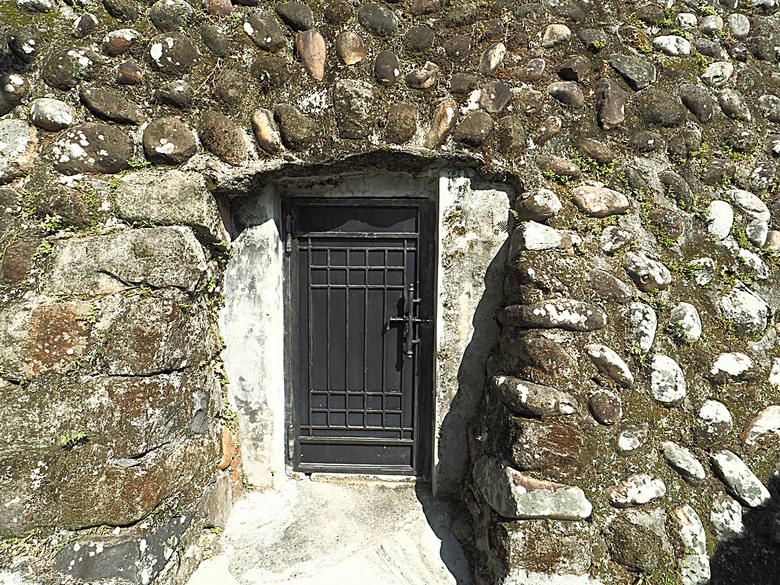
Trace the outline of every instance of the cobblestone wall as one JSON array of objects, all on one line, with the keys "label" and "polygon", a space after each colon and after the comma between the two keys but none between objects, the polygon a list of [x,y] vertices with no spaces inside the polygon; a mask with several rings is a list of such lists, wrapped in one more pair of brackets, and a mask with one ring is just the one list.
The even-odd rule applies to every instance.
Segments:
[{"label": "cobblestone wall", "polygon": [[[39,562],[79,531],[80,540],[60,553],[57,569],[94,580],[117,575],[76,553],[96,539],[82,531],[113,532],[115,557],[133,582],[182,578],[193,561],[164,547],[217,522],[232,486],[225,470],[237,467],[235,416],[224,403],[214,317],[229,238],[215,201],[257,190],[271,177],[378,166],[415,175],[415,164],[442,161],[512,185],[514,226],[506,269],[500,341],[488,360],[485,395],[469,436],[471,472],[460,493],[469,510],[457,532],[472,542],[476,578],[482,583],[543,583],[551,573],[562,583],[772,583],[779,536],[780,357],[775,318],[778,300],[777,158],[780,154],[779,25],[775,0],[634,2],[405,0],[400,2],[220,0],[9,0],[0,5],[0,419],[1,566],[54,572]],[[144,554],[140,538],[158,544]]]}]

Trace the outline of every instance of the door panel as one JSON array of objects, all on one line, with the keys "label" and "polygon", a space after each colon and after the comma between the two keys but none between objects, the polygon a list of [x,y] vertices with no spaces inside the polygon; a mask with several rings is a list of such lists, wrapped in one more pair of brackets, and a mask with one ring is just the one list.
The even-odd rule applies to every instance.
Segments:
[{"label": "door panel", "polygon": [[294,338],[292,357],[297,375],[293,385],[293,464],[301,471],[322,471],[426,474],[429,446],[432,324],[430,249],[433,242],[421,242],[421,227],[431,214],[428,201],[381,202],[289,200],[288,223],[294,308],[290,315],[290,331]]}]

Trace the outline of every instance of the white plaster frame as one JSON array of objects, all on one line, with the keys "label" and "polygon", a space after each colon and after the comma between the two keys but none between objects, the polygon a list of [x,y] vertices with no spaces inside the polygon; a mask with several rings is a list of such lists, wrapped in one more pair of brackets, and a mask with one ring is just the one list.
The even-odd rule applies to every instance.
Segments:
[{"label": "white plaster frame", "polygon": [[[234,200],[234,213],[247,228],[234,240],[232,255],[225,272],[225,304],[220,315],[220,328],[226,345],[223,355],[228,380],[228,398],[237,411],[241,434],[243,471],[246,482],[261,489],[279,489],[290,473],[287,461],[288,385],[286,381],[283,255],[281,200],[285,196],[360,197],[394,198],[427,196],[437,203],[438,224],[436,232],[436,332],[434,366],[434,401],[432,475],[434,495],[455,492],[466,463],[466,425],[482,394],[484,374],[464,375],[462,362],[475,332],[474,312],[484,293],[483,272],[489,270],[486,257],[494,268],[505,248],[508,201],[507,189],[472,190],[470,173],[440,171],[417,177],[392,173],[379,174],[368,171],[339,181],[310,179],[306,185],[298,182],[265,187],[255,198]],[[476,245],[472,265],[451,267],[443,261],[447,254],[462,254]],[[483,339],[485,347],[477,353],[482,362],[473,368],[483,368],[497,325]],[[459,212],[465,236],[453,235],[453,216]],[[451,408],[458,393],[462,411],[455,416]],[[485,216],[485,206],[497,207]],[[445,428],[448,416],[455,422]]]}]

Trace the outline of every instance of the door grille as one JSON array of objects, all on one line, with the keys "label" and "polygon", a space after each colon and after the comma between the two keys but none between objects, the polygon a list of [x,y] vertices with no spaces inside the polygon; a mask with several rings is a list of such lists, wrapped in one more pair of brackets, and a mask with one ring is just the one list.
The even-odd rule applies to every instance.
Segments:
[{"label": "door grille", "polygon": [[295,462],[299,470],[373,471],[411,473],[418,467],[416,446],[420,443],[419,416],[419,351],[409,356],[404,353],[405,340],[416,333],[403,326],[404,313],[412,303],[410,297],[420,276],[420,213],[417,205],[398,206],[336,207],[298,203],[292,207],[294,233],[293,258],[297,302],[291,328],[297,339],[297,382],[294,405],[297,414]]}]

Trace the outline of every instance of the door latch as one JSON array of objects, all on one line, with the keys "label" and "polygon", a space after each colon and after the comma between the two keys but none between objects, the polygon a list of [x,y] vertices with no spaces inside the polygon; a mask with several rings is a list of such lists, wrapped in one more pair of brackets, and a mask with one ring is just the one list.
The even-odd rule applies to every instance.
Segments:
[{"label": "door latch", "polygon": [[390,317],[385,325],[385,331],[389,330],[393,324],[403,324],[404,356],[411,359],[414,355],[414,347],[422,341],[416,337],[416,325],[422,323],[431,323],[431,319],[423,319],[419,318],[415,315],[417,306],[422,300],[414,297],[414,284],[408,285],[408,296],[405,300],[404,307],[404,315],[401,317]]}]

